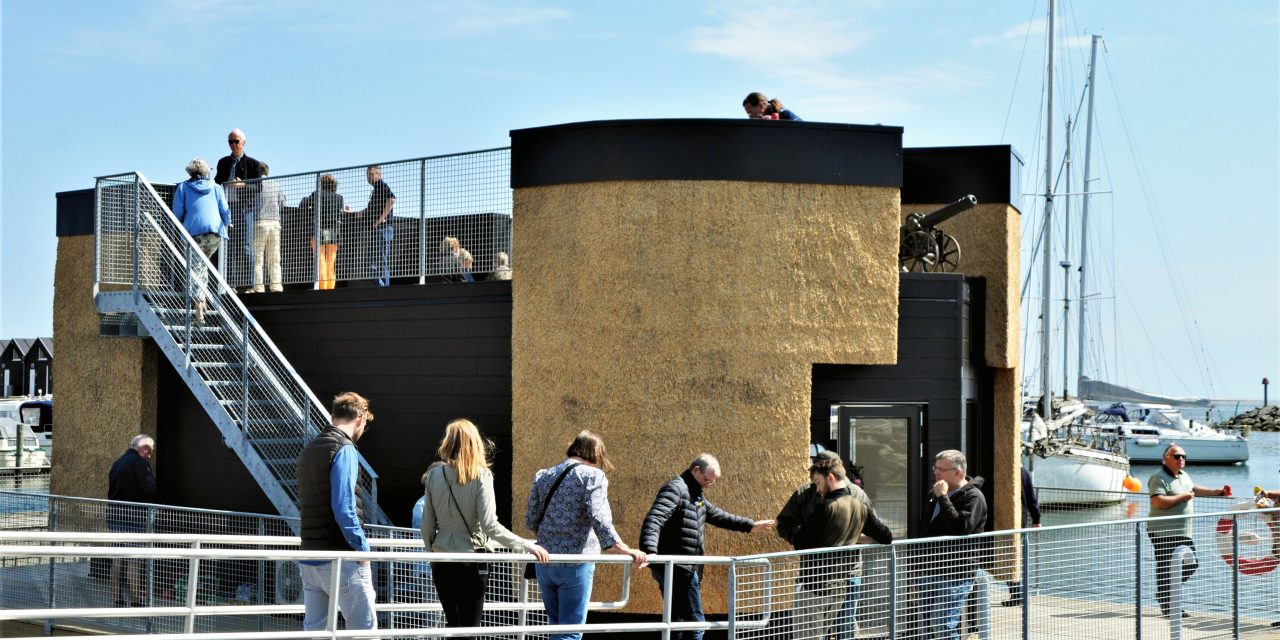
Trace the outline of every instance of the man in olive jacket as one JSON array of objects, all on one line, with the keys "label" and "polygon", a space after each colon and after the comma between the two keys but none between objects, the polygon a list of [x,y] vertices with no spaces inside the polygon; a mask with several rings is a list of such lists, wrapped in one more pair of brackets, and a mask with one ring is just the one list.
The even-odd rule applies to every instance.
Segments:
[{"label": "man in olive jacket", "polygon": [[[773,527],[774,520],[757,520],[730,514],[712,504],[703,497],[704,490],[714,484],[720,476],[720,466],[717,459],[709,453],[699,454],[680,476],[666,483],[659,492],[642,525],[639,547],[643,552],[673,555],[705,555],[704,524],[741,532],[758,532]],[[700,596],[701,565],[679,564],[674,567],[672,589],[672,621],[705,621]],[[678,640],[701,640],[704,631],[677,631],[671,636]],[[660,589],[663,589],[663,570],[656,565],[651,569]]]}]

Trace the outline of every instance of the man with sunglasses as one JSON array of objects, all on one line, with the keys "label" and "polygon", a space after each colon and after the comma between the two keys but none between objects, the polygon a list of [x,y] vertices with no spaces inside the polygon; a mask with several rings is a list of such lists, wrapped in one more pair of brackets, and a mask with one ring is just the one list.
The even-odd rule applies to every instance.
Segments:
[{"label": "man with sunglasses", "polygon": [[259,183],[246,184],[245,182],[260,179],[263,175],[260,162],[245,154],[246,136],[238,127],[230,132],[227,139],[230,154],[218,160],[214,183],[224,186],[232,214],[231,244],[239,250],[232,250],[231,261],[227,266],[227,276],[232,283],[241,282],[248,284],[248,292],[253,290],[254,253],[253,248],[254,219],[260,190]]},{"label": "man with sunglasses", "polygon": [[[1171,444],[1163,453],[1161,469],[1150,477],[1148,482],[1150,497],[1150,517],[1179,516],[1191,516],[1194,512],[1192,501],[1194,497],[1226,496],[1225,487],[1213,489],[1195,484],[1185,470],[1187,459],[1184,449],[1176,444]],[[1179,615],[1185,618],[1190,616],[1185,612],[1171,614],[1170,591],[1173,558],[1179,547],[1188,546],[1193,553],[1191,562],[1183,565],[1181,579],[1185,583],[1199,568],[1194,556],[1195,547],[1192,538],[1192,521],[1186,517],[1148,522],[1147,531],[1155,551],[1157,584],[1156,597],[1164,616]]]}]

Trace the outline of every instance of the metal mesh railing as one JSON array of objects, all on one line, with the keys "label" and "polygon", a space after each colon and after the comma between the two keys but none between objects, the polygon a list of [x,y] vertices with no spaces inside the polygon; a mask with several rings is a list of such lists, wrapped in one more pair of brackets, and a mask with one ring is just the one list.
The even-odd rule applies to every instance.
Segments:
[{"label": "metal mesh railing", "polygon": [[[294,561],[209,559],[196,564],[178,559],[139,560],[121,569],[113,587],[110,558],[75,558],[21,557],[6,553],[0,560],[0,608],[172,607],[188,602],[188,584],[196,584],[195,604],[206,606],[243,605],[295,605],[302,602],[300,574]],[[252,544],[251,548],[262,550],[297,550],[298,542],[292,531],[297,520],[279,516],[0,491],[0,531],[109,534],[114,520],[142,523],[137,534],[222,535],[279,538],[279,542]],[[392,607],[381,615],[380,626],[393,629],[436,628],[444,624],[429,563],[397,560],[375,563],[378,600]],[[484,625],[546,624],[545,611],[514,607],[511,603],[540,601],[536,583],[521,581],[522,562],[494,562],[485,600],[493,605],[483,616]],[[300,616],[259,615],[197,617],[196,630],[202,632],[244,630],[297,630]],[[175,633],[184,629],[181,616],[162,616],[150,618],[60,619],[60,623],[81,623],[116,631]],[[406,544],[421,551],[420,536],[416,529],[368,525],[365,531],[374,549],[404,550]],[[131,571],[137,574],[142,597],[135,600],[127,577]],[[244,548],[244,545],[204,544],[207,549]],[[186,546],[155,543],[157,549]],[[193,581],[189,574],[194,566],[197,573]],[[93,546],[112,546],[106,540]]]},{"label": "metal mesh railing", "polygon": [[[981,638],[1202,638],[1271,637],[1280,612],[1280,509],[1249,509],[1181,518],[1079,524],[957,538],[902,541],[884,545],[767,554],[709,561],[730,563],[730,570],[709,573],[728,582],[731,599],[728,626],[734,638],[947,638],[951,630]],[[270,552],[297,549],[286,518],[0,491],[0,531],[106,532],[113,508],[132,506],[144,511],[145,533],[251,536],[240,540],[202,543],[199,559],[166,557],[164,549],[192,548],[190,543],[148,541],[157,550],[136,565],[145,588],[143,605],[165,612],[143,617],[59,617],[58,623],[82,623],[117,632],[180,633],[187,618],[181,606],[278,605],[286,608],[237,615],[212,608],[196,616],[193,631],[230,633],[292,631],[300,626],[298,579],[289,560],[232,558],[222,551],[251,548]],[[112,607],[118,592],[129,605],[129,585],[110,588],[109,560],[87,552],[65,555],[16,553],[11,548],[0,560],[0,608],[68,610]],[[443,624],[429,564],[399,556],[373,556],[380,628],[398,631],[381,635],[437,635]],[[519,579],[520,563],[485,555],[492,567],[484,623],[495,637],[516,637],[514,630],[546,623],[535,584]],[[1157,556],[1148,532],[1154,524],[1189,524],[1191,546],[1174,548],[1168,560],[1181,568],[1187,549],[1194,548],[1195,571],[1185,583],[1174,579],[1160,586]],[[370,526],[367,531],[376,549],[420,548],[415,530]],[[119,547],[118,536],[75,544]],[[597,603],[604,608],[622,608],[626,595],[617,603]],[[600,570],[618,570],[622,565],[600,564]],[[1161,612],[1162,599],[1171,614]]]},{"label": "metal mesh railing", "polygon": [[[766,629],[741,631],[741,638],[830,638],[881,637],[909,639],[965,637],[972,632],[980,638],[1199,638],[1270,637],[1278,632],[1270,625],[1280,617],[1280,510],[1249,509],[1193,517],[1155,520],[1157,531],[1163,523],[1176,522],[1189,526],[1187,564],[1185,583],[1176,580],[1180,559],[1166,536],[1159,537],[1160,559],[1149,533],[1153,520],[1094,523],[933,540],[907,540],[884,546],[771,554],[749,557],[769,559],[769,569],[738,567],[734,595],[736,619],[746,622],[768,616]],[[1170,579],[1162,580],[1158,570],[1167,563]]]},{"label": "metal mesh railing", "polygon": [[[225,191],[232,213],[233,226],[223,247],[224,279],[235,288],[269,291],[288,285],[304,284],[327,290],[338,282],[361,281],[443,282],[510,278],[513,256],[509,147],[273,177],[226,186]],[[117,250],[101,253],[100,281],[130,284],[130,254]],[[104,221],[103,232],[128,235],[127,219]],[[389,193],[393,200],[390,216],[383,218]],[[374,188],[378,179],[385,187]]]},{"label": "metal mesh railing", "polygon": [[[180,373],[278,509],[289,514],[297,500],[296,462],[305,444],[331,423],[328,412],[259,326],[218,271],[184,229],[140,173],[98,179],[98,275],[101,284],[130,284],[131,292],[124,295],[176,369]],[[376,475],[361,456],[360,490],[370,506],[377,504]],[[381,514],[374,508],[365,510],[376,518]]]}]

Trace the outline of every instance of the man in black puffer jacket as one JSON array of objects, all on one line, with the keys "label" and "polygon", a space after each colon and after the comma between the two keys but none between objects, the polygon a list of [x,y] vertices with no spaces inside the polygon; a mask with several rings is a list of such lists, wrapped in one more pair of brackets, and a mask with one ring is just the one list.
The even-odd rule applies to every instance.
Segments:
[{"label": "man in black puffer jacket", "polygon": [[[758,532],[772,528],[774,520],[753,520],[725,512],[703,498],[703,491],[720,477],[720,467],[716,457],[706,452],[696,457],[685,472],[662,487],[643,523],[639,546],[643,552],[673,555],[701,555],[705,553],[704,524],[741,532]],[[704,621],[700,595],[701,564],[681,564],[674,567],[672,590],[672,621]],[[672,637],[678,640],[701,640],[704,631],[673,632]],[[663,589],[663,569],[655,565],[652,570],[659,587]]]}]

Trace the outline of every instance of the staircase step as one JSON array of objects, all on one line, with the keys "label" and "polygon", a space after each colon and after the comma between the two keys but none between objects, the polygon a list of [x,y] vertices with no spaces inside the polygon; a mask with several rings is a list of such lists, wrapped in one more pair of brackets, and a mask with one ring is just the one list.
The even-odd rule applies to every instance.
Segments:
[{"label": "staircase step", "polygon": [[300,448],[305,447],[305,442],[300,438],[272,438],[268,437],[260,438],[255,438],[249,437],[248,442],[253,446],[262,448],[280,446],[296,446]]}]

